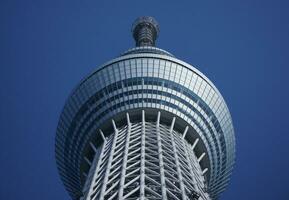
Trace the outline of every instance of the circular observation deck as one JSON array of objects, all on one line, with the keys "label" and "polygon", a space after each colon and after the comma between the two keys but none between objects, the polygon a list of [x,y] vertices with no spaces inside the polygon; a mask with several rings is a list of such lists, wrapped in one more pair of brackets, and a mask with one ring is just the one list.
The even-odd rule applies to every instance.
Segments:
[{"label": "circular observation deck", "polygon": [[209,79],[194,67],[174,57],[169,53],[156,47],[146,47],[140,46],[127,51],[121,56],[108,62],[86,77],[74,90],[66,102],[58,124],[56,139],[56,156],[57,164],[62,180],[73,199],[78,199],[82,194],[82,190],[85,180],[84,174],[89,170],[85,157],[89,159],[92,155],[91,142],[97,147],[103,142],[98,129],[103,129],[105,134],[112,133],[111,120],[115,120],[118,127],[123,125],[126,112],[135,117],[136,121],[141,110],[145,110],[148,119],[155,121],[156,113],[160,110],[164,124],[168,124],[175,116],[176,120],[175,129],[182,134],[187,125],[188,129],[185,139],[192,144],[198,139],[199,141],[195,149],[196,156],[206,153],[200,164],[203,170],[207,168],[206,179],[208,183],[208,191],[212,199],[216,199],[225,188],[229,180],[234,161],[235,151],[235,143],[234,132],[231,117],[225,102],[218,90]]}]

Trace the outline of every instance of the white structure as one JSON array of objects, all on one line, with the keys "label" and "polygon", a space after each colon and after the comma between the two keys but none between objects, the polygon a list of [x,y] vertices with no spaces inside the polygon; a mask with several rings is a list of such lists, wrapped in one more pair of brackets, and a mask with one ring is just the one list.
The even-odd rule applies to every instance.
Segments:
[{"label": "white structure", "polygon": [[62,112],[57,130],[56,143],[56,160],[61,177],[68,191],[73,199],[95,200],[132,199],[177,199],[181,200],[194,199],[216,199],[225,188],[229,180],[234,161],[235,151],[235,143],[233,126],[229,111],[221,95],[215,86],[200,72],[190,65],[177,59],[169,53],[154,46],[159,30],[156,21],[150,17],[141,17],[133,24],[133,35],[136,40],[137,47],[126,52],[119,57],[105,64],[83,80],[76,88],[68,99]]}]

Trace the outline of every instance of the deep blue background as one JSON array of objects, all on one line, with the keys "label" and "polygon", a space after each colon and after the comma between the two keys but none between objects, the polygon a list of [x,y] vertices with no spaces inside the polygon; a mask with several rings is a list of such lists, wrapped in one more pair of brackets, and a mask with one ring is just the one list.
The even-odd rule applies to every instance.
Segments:
[{"label": "deep blue background", "polygon": [[227,0],[209,1],[205,0],[199,1],[141,1],[133,0],[129,1],[55,0],[46,1],[34,0],[1,0],[0,7],[0,153],[0,199],[11,200],[21,199],[38,200],[70,200],[57,174],[54,156],[54,146],[55,132],[59,116],[65,101],[73,87],[86,75],[101,64],[113,58],[134,45],[130,31],[131,25],[135,18],[142,15],[152,15],[159,21],[161,31],[157,46],[167,50],[196,67],[213,81],[223,95],[230,109],[235,127],[237,147],[237,157],[235,169],[230,183],[221,200],[254,200],[289,199],[289,154],[288,108],[289,36],[289,5],[288,1],[245,0],[233,1]]}]

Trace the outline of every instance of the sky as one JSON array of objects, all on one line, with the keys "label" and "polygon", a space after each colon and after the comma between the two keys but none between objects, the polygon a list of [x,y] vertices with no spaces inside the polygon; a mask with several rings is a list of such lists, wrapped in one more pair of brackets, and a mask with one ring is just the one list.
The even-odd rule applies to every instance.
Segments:
[{"label": "sky", "polygon": [[230,183],[220,200],[267,200],[272,199],[285,200],[289,199],[289,154],[288,108],[289,96],[288,83],[289,63],[289,1],[273,0],[236,0],[200,1],[190,0],[186,1],[126,0],[119,1],[65,0],[1,0],[0,5],[0,175],[0,199],[11,200],[21,199],[38,200],[66,200],[70,199],[61,182],[56,167],[54,149],[55,133],[60,113],[69,94],[81,79],[102,64],[134,46],[134,42],[131,35],[131,25],[138,16],[151,15],[160,23],[160,33],[156,46],[172,53],[178,58],[190,63],[205,74],[219,89],[227,103],[232,115],[236,137],[236,163]]}]

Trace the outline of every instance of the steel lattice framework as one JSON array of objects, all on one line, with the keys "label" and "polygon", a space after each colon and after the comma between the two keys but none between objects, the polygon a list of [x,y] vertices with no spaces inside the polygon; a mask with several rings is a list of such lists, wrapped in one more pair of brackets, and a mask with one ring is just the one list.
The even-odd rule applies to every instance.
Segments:
[{"label": "steel lattice framework", "polygon": [[93,164],[90,173],[90,177],[87,181],[84,193],[86,193],[86,200],[104,199],[108,200],[123,199],[150,199],[154,200],[169,199],[181,200],[198,199],[210,199],[206,191],[206,183],[203,175],[208,169],[202,170],[199,164],[204,155],[203,153],[198,159],[194,153],[194,148],[196,144],[191,145],[184,139],[188,126],[182,135],[174,130],[175,119],[174,117],[169,127],[160,123],[161,112],[158,112],[157,122],[147,122],[145,119],[145,112],[142,110],[142,121],[137,123],[131,123],[128,112],[126,115],[127,119],[127,124],[121,128],[117,128],[113,120],[114,133],[107,138],[103,137],[104,141],[100,149],[100,154],[94,158]]}]

